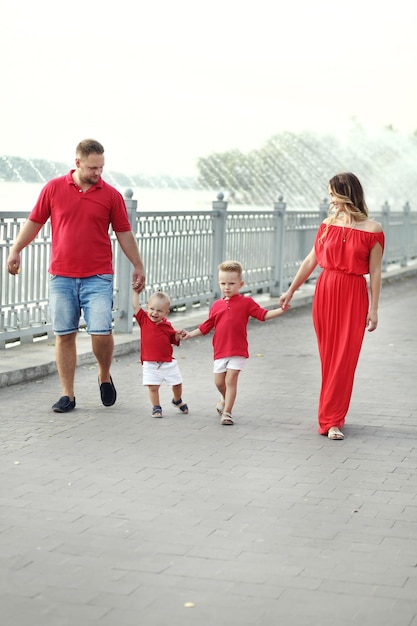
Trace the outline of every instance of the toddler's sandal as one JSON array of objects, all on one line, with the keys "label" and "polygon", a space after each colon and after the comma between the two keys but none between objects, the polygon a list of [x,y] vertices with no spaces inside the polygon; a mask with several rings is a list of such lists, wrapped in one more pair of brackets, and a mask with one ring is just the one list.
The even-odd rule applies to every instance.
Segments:
[{"label": "toddler's sandal", "polygon": [[223,413],[225,404],[225,401],[222,397],[217,404],[216,406],[216,410],[220,417]]},{"label": "toddler's sandal", "polygon": [[152,411],[152,417],[157,418],[161,418],[163,417],[162,410],[161,406],[157,405],[154,405]]},{"label": "toddler's sandal", "polygon": [[188,406],[185,402],[184,404],[181,398],[178,401],[172,400],[172,404],[178,408],[183,414],[188,414],[189,411]]}]

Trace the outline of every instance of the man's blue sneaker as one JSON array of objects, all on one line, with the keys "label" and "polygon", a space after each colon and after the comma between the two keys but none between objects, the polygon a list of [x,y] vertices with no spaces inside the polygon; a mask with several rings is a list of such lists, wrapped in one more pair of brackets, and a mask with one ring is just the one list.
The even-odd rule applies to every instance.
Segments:
[{"label": "man's blue sneaker", "polygon": [[76,405],[75,396],[72,402],[68,396],[62,396],[52,407],[53,411],[59,413],[63,413],[68,412],[74,409]]},{"label": "man's blue sneaker", "polygon": [[117,397],[117,393],[111,377],[110,375],[110,382],[105,382],[101,384],[99,382],[100,393],[102,404],[107,407],[114,405]]}]

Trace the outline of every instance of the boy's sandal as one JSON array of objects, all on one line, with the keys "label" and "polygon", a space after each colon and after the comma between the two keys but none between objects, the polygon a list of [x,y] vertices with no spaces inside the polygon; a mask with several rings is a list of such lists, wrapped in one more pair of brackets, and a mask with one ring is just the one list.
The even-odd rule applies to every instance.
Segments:
[{"label": "boy's sandal", "polygon": [[232,417],[232,415],[228,412],[223,412],[221,418],[221,424],[224,425],[233,425],[234,423]]},{"label": "boy's sandal", "polygon": [[162,410],[161,406],[157,405],[154,405],[152,411],[152,417],[158,418],[162,418],[163,417]]},{"label": "boy's sandal", "polygon": [[189,410],[188,411],[188,406],[185,402],[184,404],[181,398],[177,401],[176,402],[173,398],[172,400],[172,404],[178,408],[183,414],[188,414]]},{"label": "boy's sandal", "polygon": [[216,408],[217,413],[221,416],[223,413],[225,404],[225,400],[223,398],[217,403]]}]

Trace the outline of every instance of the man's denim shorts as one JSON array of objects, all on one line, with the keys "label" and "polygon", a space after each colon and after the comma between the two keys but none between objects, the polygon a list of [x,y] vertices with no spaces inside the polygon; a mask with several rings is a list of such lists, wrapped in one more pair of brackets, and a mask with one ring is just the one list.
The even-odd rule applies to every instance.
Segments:
[{"label": "man's denim shorts", "polygon": [[65,335],[79,331],[81,312],[87,325],[87,333],[97,335],[108,335],[112,332],[113,274],[101,274],[83,278],[73,278],[54,275],[50,275],[49,288],[49,304],[53,330],[56,335]]}]

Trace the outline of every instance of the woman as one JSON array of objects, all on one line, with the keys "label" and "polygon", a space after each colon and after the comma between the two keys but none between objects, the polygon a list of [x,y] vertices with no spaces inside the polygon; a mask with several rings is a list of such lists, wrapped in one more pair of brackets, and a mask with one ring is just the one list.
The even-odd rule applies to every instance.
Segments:
[{"label": "woman", "polygon": [[[329,215],[319,227],[313,248],[302,263],[287,292],[280,297],[279,304],[284,310],[288,307],[294,293],[308,278],[319,263],[323,269],[317,281],[312,310],[314,327],[316,332],[321,363],[322,381],[318,412],[319,433],[335,440],[345,439],[342,430],[350,402],[356,368],[366,327],[371,332],[376,329],[378,321],[378,305],[381,286],[381,273],[384,236],[381,225],[368,217],[368,212],[361,183],[353,173],[340,173],[329,181],[330,206]],[[366,281],[365,274],[370,275],[370,301]]]}]

